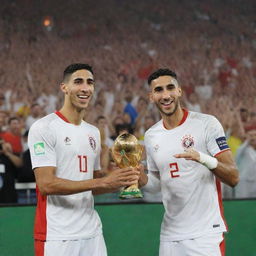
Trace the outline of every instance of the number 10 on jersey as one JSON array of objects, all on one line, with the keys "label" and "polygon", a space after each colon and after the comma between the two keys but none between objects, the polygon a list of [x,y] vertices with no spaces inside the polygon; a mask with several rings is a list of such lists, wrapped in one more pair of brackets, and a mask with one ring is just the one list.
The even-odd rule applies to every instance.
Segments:
[{"label": "number 10 on jersey", "polygon": [[80,172],[87,172],[87,156],[82,155],[78,155],[79,162],[79,166]]}]

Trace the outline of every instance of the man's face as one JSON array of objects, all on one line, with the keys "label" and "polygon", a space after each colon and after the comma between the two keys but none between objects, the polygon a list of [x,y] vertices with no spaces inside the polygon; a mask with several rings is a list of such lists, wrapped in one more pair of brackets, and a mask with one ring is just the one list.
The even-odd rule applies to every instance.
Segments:
[{"label": "man's face", "polygon": [[92,97],[94,90],[94,80],[93,75],[90,71],[83,69],[84,70],[79,70],[73,73],[66,82],[61,84],[62,91],[65,93],[65,102],[66,100],[75,108],[81,110],[86,109]]},{"label": "man's face", "polygon": [[9,125],[9,128],[12,133],[16,134],[20,134],[21,129],[21,125],[19,120],[14,119],[14,120],[11,121]]},{"label": "man's face", "polygon": [[161,114],[161,115],[170,116],[174,114],[180,104],[180,102],[179,98],[181,97],[182,93],[181,89],[178,85],[177,80],[170,76],[161,76],[153,80],[152,80],[150,85],[151,87],[151,91],[149,95],[150,99],[151,102],[155,103]]}]

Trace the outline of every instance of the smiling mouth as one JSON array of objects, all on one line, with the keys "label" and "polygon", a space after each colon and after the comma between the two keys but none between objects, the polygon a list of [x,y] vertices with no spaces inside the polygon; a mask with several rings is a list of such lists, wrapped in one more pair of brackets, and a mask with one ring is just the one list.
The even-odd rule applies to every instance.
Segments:
[{"label": "smiling mouth", "polygon": [[169,101],[171,102],[161,102],[161,106],[162,105],[165,107],[167,107],[171,105],[174,101]]},{"label": "smiling mouth", "polygon": [[89,99],[90,96],[88,95],[78,95],[77,97],[80,99],[84,100]]}]

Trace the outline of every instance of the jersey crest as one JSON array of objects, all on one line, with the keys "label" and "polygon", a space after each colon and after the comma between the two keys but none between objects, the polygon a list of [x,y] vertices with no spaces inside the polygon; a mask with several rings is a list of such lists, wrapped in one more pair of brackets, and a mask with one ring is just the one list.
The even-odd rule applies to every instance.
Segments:
[{"label": "jersey crest", "polygon": [[182,147],[185,149],[193,148],[194,144],[194,138],[190,135],[186,135],[182,137]]},{"label": "jersey crest", "polygon": [[96,140],[91,136],[89,136],[89,143],[90,145],[94,152],[96,149]]}]

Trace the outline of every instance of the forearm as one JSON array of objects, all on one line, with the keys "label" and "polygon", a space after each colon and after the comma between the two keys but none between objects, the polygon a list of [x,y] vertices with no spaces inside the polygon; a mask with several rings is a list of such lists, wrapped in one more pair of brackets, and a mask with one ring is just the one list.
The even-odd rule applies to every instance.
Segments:
[{"label": "forearm", "polygon": [[96,189],[103,189],[105,185],[104,183],[104,179],[102,178],[86,180],[79,181],[75,181],[54,177],[51,181],[47,181],[39,183],[37,183],[40,192],[44,195],[67,195],[79,193]]},{"label": "forearm", "polygon": [[218,162],[217,168],[211,170],[214,174],[217,177],[224,183],[232,187],[236,186],[239,180],[239,174],[235,165],[231,164],[221,163],[223,162]]},{"label": "forearm", "polygon": [[228,185],[233,187],[238,183],[239,179],[239,174],[233,158],[232,154],[230,150],[222,152],[217,156],[215,157],[209,155],[201,152],[196,151],[192,149],[183,153],[174,155],[177,158],[184,158],[187,160],[192,160],[198,162],[203,165],[207,167],[211,172],[223,182]]}]

